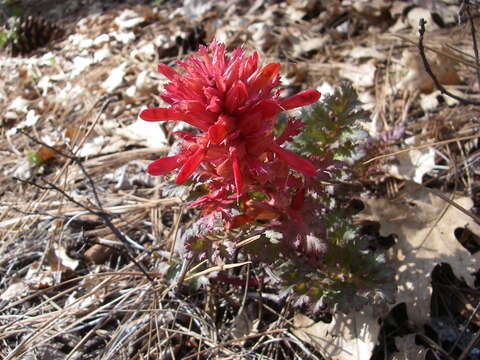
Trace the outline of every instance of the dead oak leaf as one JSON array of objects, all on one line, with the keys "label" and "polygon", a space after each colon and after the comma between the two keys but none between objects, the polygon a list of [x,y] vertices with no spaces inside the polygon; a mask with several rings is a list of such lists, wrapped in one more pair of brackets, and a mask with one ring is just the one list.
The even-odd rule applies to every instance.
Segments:
[{"label": "dead oak leaf", "polygon": [[331,323],[326,323],[321,321],[317,322],[304,315],[299,313],[294,316],[294,328],[292,331],[294,335],[298,336],[301,340],[314,346],[325,358],[335,360],[369,360],[377,341],[380,330],[380,325],[378,321],[379,315],[374,306],[365,306],[361,311],[352,311],[347,314],[339,312],[334,313]]},{"label": "dead oak leaf", "polygon": [[[436,264],[449,263],[457,277],[462,277],[470,286],[474,286],[472,273],[477,270],[480,260],[480,252],[472,255],[465,249],[455,237],[454,232],[456,228],[467,228],[475,234],[480,234],[480,226],[469,216],[452,205],[433,194],[423,187],[410,183],[409,187],[414,189],[404,196],[393,200],[381,199],[366,200],[362,218],[378,221],[380,225],[380,235],[387,236],[394,234],[398,237],[396,244],[390,249],[388,254],[389,262],[396,273],[397,290],[396,299],[398,303],[406,302],[408,311],[409,319],[419,325],[429,322],[430,313],[431,285],[431,273]],[[473,204],[470,198],[464,197],[453,197],[452,201],[468,211]]]}]

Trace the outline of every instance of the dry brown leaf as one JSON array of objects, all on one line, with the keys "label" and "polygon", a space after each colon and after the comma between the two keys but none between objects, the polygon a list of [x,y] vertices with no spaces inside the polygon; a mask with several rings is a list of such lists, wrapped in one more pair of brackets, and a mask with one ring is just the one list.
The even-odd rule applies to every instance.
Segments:
[{"label": "dry brown leaf", "polygon": [[[456,276],[461,277],[472,287],[473,279],[472,273],[477,270],[480,259],[480,253],[470,254],[455,238],[454,231],[458,228],[467,228],[475,234],[480,234],[480,226],[474,222],[472,218],[419,185],[409,182],[406,188],[405,196],[401,196],[396,199],[374,199],[365,201],[365,209],[362,217],[371,220],[381,222],[380,235],[385,236],[393,234],[398,236],[397,242],[390,250],[388,255],[390,264],[396,272],[397,290],[396,298],[399,303],[403,302],[407,304],[409,319],[418,325],[428,322],[430,314],[431,282],[431,272],[435,265],[442,263],[447,263],[451,265]],[[473,205],[472,199],[465,197],[457,197],[452,200],[468,211]]]},{"label": "dry brown leaf", "polygon": [[84,255],[86,260],[92,263],[97,264],[103,264],[108,258],[111,254],[113,250],[111,247],[109,247],[99,244],[95,244],[92,246],[87,250],[86,251]]},{"label": "dry brown leaf", "polygon": [[379,315],[375,313],[373,307],[367,306],[360,311],[347,314],[337,312],[330,323],[320,322],[315,322],[303,314],[296,314],[294,318],[294,328],[293,333],[305,342],[311,344],[320,351],[325,358],[335,360],[369,360],[373,349],[377,341],[380,328],[378,320]]},{"label": "dry brown leaf", "polygon": [[24,295],[28,292],[29,288],[25,283],[24,281],[17,281],[10,284],[7,289],[3,291],[0,295],[0,300],[5,301],[10,301],[8,300],[19,298]]},{"label": "dry brown leaf", "polygon": [[327,41],[327,37],[313,37],[315,38],[310,38],[298,41],[297,39],[292,42],[294,43],[293,48],[292,55],[295,57],[299,57],[304,56],[308,53],[312,51],[316,51],[323,48]]},{"label": "dry brown leaf", "polygon": [[[434,84],[432,79],[426,72],[424,68],[423,62],[417,50],[413,49],[414,50],[405,50],[402,55],[401,64],[409,69],[406,75],[399,83],[398,89],[403,90],[418,91],[426,93],[431,92],[434,88]],[[456,63],[448,57],[435,52],[427,52],[426,56],[432,70],[439,82],[443,85],[457,85],[462,84],[458,74],[455,69]]]},{"label": "dry brown leaf", "polygon": [[359,65],[350,64],[342,66],[339,73],[341,77],[345,78],[351,81],[355,88],[372,87],[375,82],[376,64],[376,60],[371,60]]},{"label": "dry brown leaf", "polygon": [[79,260],[74,259],[69,256],[67,252],[66,248],[59,244],[55,244],[46,254],[46,260],[52,271],[74,271],[79,265]]},{"label": "dry brown leaf", "polygon": [[29,267],[24,279],[26,285],[30,288],[36,290],[40,290],[52,286],[54,283],[53,273],[50,269],[46,270],[40,269],[40,262],[36,262],[32,263]]},{"label": "dry brown leaf", "polygon": [[51,148],[45,146],[41,146],[39,150],[36,154],[37,155],[40,162],[43,163],[48,161],[54,158],[59,154]]}]

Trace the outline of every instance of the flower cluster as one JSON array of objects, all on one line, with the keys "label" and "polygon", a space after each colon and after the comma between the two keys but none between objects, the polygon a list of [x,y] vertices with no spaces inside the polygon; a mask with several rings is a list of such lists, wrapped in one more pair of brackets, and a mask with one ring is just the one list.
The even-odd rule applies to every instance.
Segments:
[{"label": "flower cluster", "polygon": [[[274,129],[278,115],[282,112],[316,102],[321,94],[315,90],[306,90],[285,98],[280,98],[280,63],[271,63],[259,68],[257,52],[248,57],[243,48],[236,48],[229,57],[226,53],[224,44],[214,41],[207,47],[201,45],[198,55],[177,63],[183,68],[182,74],[164,64],[159,65],[158,70],[171,81],[164,88],[165,92],[159,96],[170,106],[163,108],[149,108],[142,111],[140,117],[147,121],[183,121],[197,128],[197,132],[176,132],[182,139],[179,154],[158,159],[149,164],[148,171],[151,175],[161,175],[179,168],[176,183],[181,184],[191,177],[207,186],[208,194],[197,199],[190,205],[199,207],[204,216],[214,213],[221,213],[227,227],[236,227],[252,221],[263,220],[272,220],[289,213],[294,218],[303,201],[305,177],[315,177],[317,169],[314,163],[282,147],[287,142],[300,133],[303,123],[298,119],[290,118],[283,132],[275,138]],[[231,208],[237,204],[242,214],[232,215]]]}]

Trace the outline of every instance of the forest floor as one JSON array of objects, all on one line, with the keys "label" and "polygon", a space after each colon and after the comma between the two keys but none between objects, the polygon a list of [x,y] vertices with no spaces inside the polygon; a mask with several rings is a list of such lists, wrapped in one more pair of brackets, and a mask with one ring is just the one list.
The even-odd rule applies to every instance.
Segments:
[{"label": "forest floor", "polygon": [[[0,359],[480,359],[479,269],[480,253],[480,156],[479,138],[480,70],[472,35],[478,36],[480,6],[461,1],[407,0],[277,1],[273,0],[185,1],[84,0],[78,1],[20,0],[0,2],[4,19],[14,7],[22,17],[41,17],[62,29],[62,34],[39,49],[29,43],[29,53],[12,57],[12,44],[2,50],[0,65]],[[168,153],[173,142],[172,127],[139,121],[138,115],[144,107],[158,106],[165,79],[157,70],[157,63],[174,64],[214,38],[232,49],[240,45],[249,52],[258,51],[261,63],[276,61],[282,64],[282,85],[288,94],[304,89],[317,89],[324,95],[330,94],[344,81],[350,81],[369,117],[359,125],[379,147],[381,156],[368,162],[376,166],[375,176],[362,179],[358,196],[364,207],[354,221],[378,239],[393,238],[386,259],[395,274],[396,298],[381,309],[366,307],[348,313],[330,312],[315,315],[296,307],[275,288],[252,287],[212,280],[211,273],[244,278],[260,270],[249,263],[209,264],[205,267],[184,269],[177,240],[196,216],[182,195],[166,191],[164,182],[172,177],[150,177],[145,170],[150,161]],[[427,57],[438,80],[454,97],[441,93],[425,70],[419,51],[419,19],[427,20],[424,42]],[[23,29],[40,42],[49,34]],[[129,247],[119,240],[118,231],[130,240]],[[179,285],[178,272],[184,275]]]}]

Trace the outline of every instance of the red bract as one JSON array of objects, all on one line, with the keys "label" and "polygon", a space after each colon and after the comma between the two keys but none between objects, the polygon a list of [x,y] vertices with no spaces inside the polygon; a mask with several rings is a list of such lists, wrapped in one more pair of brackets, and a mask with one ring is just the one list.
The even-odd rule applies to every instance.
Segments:
[{"label": "red bract", "polygon": [[149,108],[141,112],[140,117],[147,121],[183,121],[199,129],[198,133],[194,134],[183,132],[179,134],[184,140],[179,154],[156,160],[148,166],[148,172],[152,175],[161,175],[180,167],[175,183],[182,184],[195,173],[203,181],[217,184],[209,190],[216,195],[204,198],[197,205],[206,206],[205,201],[214,200],[218,203],[220,193],[223,199],[231,198],[232,194],[226,189],[234,189],[234,193],[239,197],[260,185],[268,183],[273,184],[281,177],[288,175],[288,169],[293,169],[308,176],[316,176],[316,167],[309,161],[280,146],[299,133],[303,123],[297,120],[290,120],[284,133],[276,140],[273,131],[277,116],[281,112],[316,102],[321,94],[315,90],[306,90],[286,98],[280,98],[279,83],[280,63],[271,63],[259,68],[257,52],[247,57],[243,48],[236,48],[229,57],[225,51],[225,45],[214,41],[207,47],[201,45],[197,56],[191,56],[187,61],[177,61],[183,69],[182,74],[162,63],[157,69],[170,80],[160,97],[171,106],[164,108]]}]

